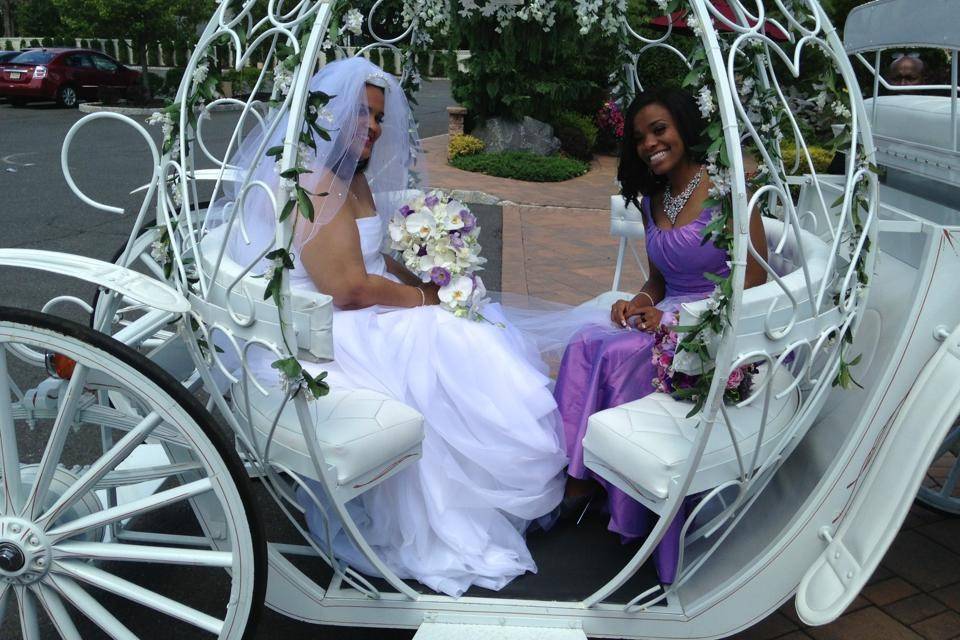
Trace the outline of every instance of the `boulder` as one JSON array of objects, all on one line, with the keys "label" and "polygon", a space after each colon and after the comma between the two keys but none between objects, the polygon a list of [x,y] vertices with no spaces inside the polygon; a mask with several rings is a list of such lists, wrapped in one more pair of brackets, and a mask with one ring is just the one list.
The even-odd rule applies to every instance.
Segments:
[{"label": "boulder", "polygon": [[544,156],[556,154],[560,149],[561,143],[554,135],[553,126],[527,116],[520,121],[515,121],[502,118],[492,118],[487,120],[479,127],[474,130],[471,134],[481,139],[485,144],[485,152],[520,151],[525,151]]}]

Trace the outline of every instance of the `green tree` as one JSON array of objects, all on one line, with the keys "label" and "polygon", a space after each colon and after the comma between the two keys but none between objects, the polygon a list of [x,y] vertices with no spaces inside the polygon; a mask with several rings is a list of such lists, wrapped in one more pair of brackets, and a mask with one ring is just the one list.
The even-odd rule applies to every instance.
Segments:
[{"label": "green tree", "polygon": [[213,14],[214,0],[138,0],[134,2],[127,0],[52,0],[74,37],[115,37],[132,41],[135,55],[141,66],[143,86],[148,89],[147,78],[148,46],[160,40],[195,39],[196,26]]},{"label": "green tree", "polygon": [[61,20],[59,13],[52,0],[17,0],[15,20],[18,35],[33,35],[59,38],[72,35]]},{"label": "green tree", "polygon": [[610,78],[620,65],[616,39],[604,36],[597,26],[587,35],[581,35],[573,3],[557,3],[556,23],[546,32],[540,24],[513,20],[498,33],[496,19],[479,16],[464,18],[454,14],[450,41],[454,47],[465,45],[471,52],[466,74],[454,69],[451,75],[453,97],[475,116],[482,118],[497,116],[516,118],[528,116],[550,123],[565,110],[593,115],[609,92]]}]

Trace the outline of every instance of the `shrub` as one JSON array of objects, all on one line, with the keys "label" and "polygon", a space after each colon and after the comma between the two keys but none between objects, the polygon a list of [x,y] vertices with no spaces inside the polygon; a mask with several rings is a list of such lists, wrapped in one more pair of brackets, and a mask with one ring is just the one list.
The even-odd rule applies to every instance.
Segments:
[{"label": "shrub", "polygon": [[555,135],[559,139],[562,152],[577,159],[588,161],[592,158],[592,148],[587,138],[581,130],[575,127],[563,125],[558,125],[555,129]]},{"label": "shrub", "polygon": [[591,148],[596,144],[598,133],[598,128],[589,117],[571,111],[567,111],[560,114],[556,121],[556,126],[564,126],[576,128],[585,136]]},{"label": "shrub", "polygon": [[583,175],[589,170],[589,164],[574,159],[561,156],[541,156],[526,152],[505,152],[501,153],[481,154],[457,157],[451,161],[452,165],[460,169],[493,176],[535,182],[559,182]]},{"label": "shrub", "polygon": [[596,145],[598,134],[598,128],[588,117],[572,112],[566,111],[559,115],[554,124],[556,134],[561,144],[561,149],[569,155],[582,160],[591,160],[592,152]]},{"label": "shrub", "polygon": [[32,39],[30,42],[29,46],[32,47],[40,47],[41,45],[40,41],[36,39]]},{"label": "shrub", "polygon": [[4,43],[4,50],[7,51],[13,51],[14,49],[11,41],[7,39]]},{"label": "shrub", "polygon": [[162,92],[165,86],[165,78],[153,72],[147,72],[147,83],[151,95],[156,95]]},{"label": "shrub", "polygon": [[54,42],[52,38],[46,37],[41,39],[41,46],[45,48],[49,48],[54,46]]},{"label": "shrub", "polygon": [[[829,150],[819,146],[808,146],[808,150],[814,165],[815,170],[819,173],[825,172],[832,162],[835,154]],[[797,153],[796,148],[792,145],[786,144],[782,144],[781,149],[783,157],[784,166],[788,172],[793,168]],[[801,162],[797,172],[802,173],[807,173],[808,169],[805,158],[801,157]]]},{"label": "shrub", "polygon": [[184,68],[172,68],[167,70],[164,78],[163,93],[173,97],[176,93],[182,80],[185,70]]},{"label": "shrub", "polygon": [[80,42],[80,48],[86,49],[90,48],[89,43],[89,41],[83,38]]},{"label": "shrub", "polygon": [[381,56],[382,62],[382,68],[389,73],[396,73],[397,63],[396,52],[392,49],[384,49]]},{"label": "shrub", "polygon": [[448,160],[452,160],[459,157],[474,155],[480,153],[484,150],[485,146],[482,140],[473,136],[461,134],[452,137],[449,142],[448,149]]}]

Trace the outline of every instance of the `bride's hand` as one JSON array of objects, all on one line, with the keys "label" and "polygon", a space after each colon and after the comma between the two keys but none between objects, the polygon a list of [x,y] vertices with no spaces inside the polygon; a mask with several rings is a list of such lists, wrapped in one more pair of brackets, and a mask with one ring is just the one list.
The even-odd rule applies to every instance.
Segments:
[{"label": "bride's hand", "polygon": [[439,287],[433,283],[428,283],[419,285],[424,294],[424,305],[439,305],[440,301],[438,291],[439,291]]}]

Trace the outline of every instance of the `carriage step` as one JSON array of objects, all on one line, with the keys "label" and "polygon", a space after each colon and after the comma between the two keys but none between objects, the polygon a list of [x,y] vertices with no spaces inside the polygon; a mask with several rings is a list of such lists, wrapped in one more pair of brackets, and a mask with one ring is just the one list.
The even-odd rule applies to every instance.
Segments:
[{"label": "carriage step", "polygon": [[528,626],[489,625],[467,624],[444,622],[423,622],[415,635],[413,640],[588,640],[581,628],[571,628]]}]

